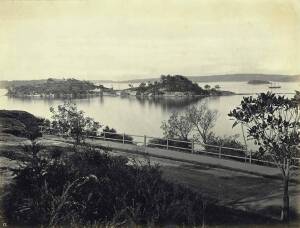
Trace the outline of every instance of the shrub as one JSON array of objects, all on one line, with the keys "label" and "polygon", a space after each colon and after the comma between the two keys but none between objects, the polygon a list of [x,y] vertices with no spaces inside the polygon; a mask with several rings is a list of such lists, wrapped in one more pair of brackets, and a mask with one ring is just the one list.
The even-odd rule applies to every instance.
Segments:
[{"label": "shrub", "polygon": [[[206,144],[205,149],[209,151],[218,153],[219,152],[219,148],[214,146],[218,146],[227,147],[229,148],[222,148],[221,152],[224,154],[243,157],[245,156],[245,152],[241,150],[246,150],[245,149],[245,146],[239,142],[236,138],[238,137],[236,136],[227,136],[221,137],[213,135],[215,134],[210,134],[207,141],[207,146]],[[240,149],[240,150],[228,149],[231,148]],[[209,146],[212,145],[214,145],[213,146]]]},{"label": "shrub", "polygon": [[133,138],[130,136],[126,134],[118,134],[116,130],[113,128],[109,128],[107,125],[103,130],[103,132],[99,135],[102,137],[104,137],[105,134],[105,139],[109,141],[123,141],[123,136],[124,138],[124,143],[127,144],[132,144],[133,142]]},{"label": "shrub", "polygon": [[[177,142],[179,141],[168,140],[168,142],[167,143],[167,139],[161,138],[153,138],[151,139],[150,139],[147,145],[149,147],[155,147],[163,149],[167,149],[167,144],[169,148],[169,149],[174,150],[186,151],[190,151],[192,148],[191,141],[183,141]],[[177,147],[179,148],[174,148]]]},{"label": "shrub", "polygon": [[198,213],[201,213],[201,196],[184,187],[164,181],[158,167],[137,163],[127,165],[128,160],[123,157],[111,157],[105,153],[101,153],[91,148],[84,152],[74,154],[66,160],[57,159],[48,161],[38,158],[33,159],[26,168],[18,171],[13,183],[8,187],[3,206],[6,217],[11,225],[43,225],[68,224],[73,221],[84,224],[103,221],[113,221],[117,222],[130,221],[138,224],[174,222],[179,224],[184,223],[194,223],[199,222]]},{"label": "shrub", "polygon": [[[58,105],[57,110],[52,107],[49,109],[52,114],[51,131],[59,135],[66,137],[72,137],[77,145],[83,143],[88,136],[96,136],[97,132],[101,125],[93,119],[89,117],[85,116],[84,112],[82,110],[78,110],[76,104],[70,101],[64,101],[64,105]],[[48,124],[50,123],[44,120],[44,124]]]},{"label": "shrub", "polygon": [[[5,189],[6,193],[3,199],[3,207],[5,218],[9,225],[46,226],[63,225],[67,227],[74,223],[80,226],[91,224],[134,224],[163,225],[172,224],[179,225],[186,224],[193,225],[202,224],[203,217],[208,224],[233,223],[239,221],[245,222],[245,216],[241,212],[237,213],[233,210],[218,206],[202,199],[202,196],[186,187],[168,182],[163,179],[159,167],[138,162],[128,165],[128,159],[124,157],[113,157],[92,148],[84,148],[84,151],[78,151],[67,158],[46,160],[35,155],[25,168],[16,171],[16,175],[13,182]],[[255,215],[254,219],[258,220],[259,216]]]}]

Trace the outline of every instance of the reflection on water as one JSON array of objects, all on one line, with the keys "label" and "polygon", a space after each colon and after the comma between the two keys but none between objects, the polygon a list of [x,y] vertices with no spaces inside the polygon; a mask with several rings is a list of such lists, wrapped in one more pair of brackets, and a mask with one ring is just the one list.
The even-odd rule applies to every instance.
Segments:
[{"label": "reflection on water", "polygon": [[131,99],[136,99],[141,105],[145,105],[146,104],[150,106],[153,105],[158,107],[162,109],[163,111],[168,112],[179,111],[183,110],[188,106],[195,104],[200,101],[204,99],[203,97],[150,97],[144,98],[139,97],[135,98],[128,98]]}]

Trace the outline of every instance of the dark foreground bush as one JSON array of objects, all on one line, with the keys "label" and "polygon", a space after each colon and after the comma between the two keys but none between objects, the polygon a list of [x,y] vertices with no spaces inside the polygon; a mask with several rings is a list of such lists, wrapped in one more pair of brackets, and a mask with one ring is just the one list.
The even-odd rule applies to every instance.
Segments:
[{"label": "dark foreground bush", "polygon": [[192,147],[192,145],[190,141],[185,142],[183,141],[177,142],[179,141],[168,140],[168,142],[167,143],[167,139],[159,138],[154,138],[150,139],[147,145],[147,146],[151,147],[155,147],[163,149],[167,149],[167,144],[168,146],[168,148],[174,150],[187,151],[191,151]]},{"label": "dark foreground bush", "polygon": [[111,157],[105,153],[101,153],[92,149],[88,149],[84,152],[77,152],[66,160],[60,159],[48,161],[34,157],[27,167],[17,172],[14,182],[6,188],[6,194],[3,200],[3,208],[5,217],[9,225],[35,226],[42,225],[63,225],[67,227],[73,224],[121,224],[125,225],[132,224],[191,224],[202,224],[203,218],[208,224],[229,223],[234,223],[238,220],[246,221],[244,215],[222,207],[216,206],[210,203],[205,203],[200,195],[183,186],[173,184],[163,180],[159,167],[138,164],[128,165],[128,160],[123,157]]}]

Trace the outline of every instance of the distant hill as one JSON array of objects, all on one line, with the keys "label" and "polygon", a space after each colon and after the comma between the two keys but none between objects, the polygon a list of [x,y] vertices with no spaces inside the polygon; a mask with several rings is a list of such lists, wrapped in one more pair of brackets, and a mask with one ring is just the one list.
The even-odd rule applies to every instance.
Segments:
[{"label": "distant hill", "polygon": [[248,81],[248,84],[272,84],[268,81],[262,80],[252,80]]},{"label": "distant hill", "polygon": [[[283,82],[293,82],[300,81],[300,75],[288,76],[290,75],[279,75],[259,74],[227,74],[223,75],[219,75],[201,76],[184,76],[186,77],[190,80],[194,82],[240,82],[244,81],[246,82],[254,80],[272,81]],[[137,83],[146,82],[151,81],[149,82],[157,81],[160,79],[158,78],[148,78],[144,79],[138,79],[122,81],[120,82],[127,83]]]},{"label": "distant hill", "polygon": [[[8,80],[4,81],[0,81],[0,88],[4,88],[12,86],[16,86],[31,85],[41,84],[46,82],[48,80],[46,79],[42,79],[40,80],[18,80],[6,81]],[[60,79],[55,79],[58,80]]]}]

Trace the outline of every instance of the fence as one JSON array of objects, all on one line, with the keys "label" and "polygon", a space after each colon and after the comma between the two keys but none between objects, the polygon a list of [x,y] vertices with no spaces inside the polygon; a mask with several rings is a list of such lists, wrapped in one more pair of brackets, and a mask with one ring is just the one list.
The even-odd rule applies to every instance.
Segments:
[{"label": "fence", "polygon": [[[253,158],[253,152],[247,150],[236,148],[226,147],[218,145],[213,145],[205,144],[193,141],[188,141],[172,139],[161,138],[155,137],[136,135],[123,134],[108,132],[103,132],[101,136],[93,136],[89,138],[111,141],[120,142],[124,144],[133,144],[138,146],[151,147],[156,147],[168,150],[170,149],[177,150],[183,152],[197,154],[204,154],[210,156],[216,157],[220,159],[230,159],[235,160],[262,165],[272,166],[276,166],[275,162],[268,160],[264,160],[256,158]],[[300,158],[293,158],[293,164],[294,168],[298,168]],[[237,153],[243,154],[243,156],[233,155]]]}]

